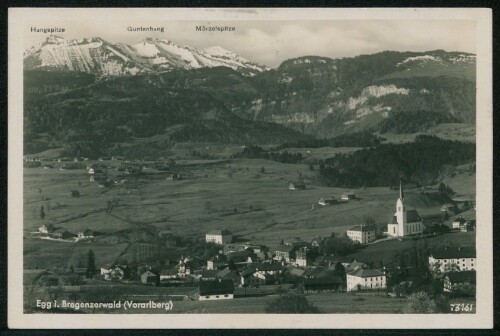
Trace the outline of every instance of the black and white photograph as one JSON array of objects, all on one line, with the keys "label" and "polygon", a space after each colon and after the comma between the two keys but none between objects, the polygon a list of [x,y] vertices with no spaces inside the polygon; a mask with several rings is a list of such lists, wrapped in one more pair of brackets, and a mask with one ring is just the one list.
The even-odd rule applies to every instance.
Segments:
[{"label": "black and white photograph", "polygon": [[57,317],[67,328],[82,327],[87,319],[98,327],[142,326],[140,314],[162,322],[151,327],[275,327],[304,328],[313,323],[328,328],[365,326],[345,317],[357,313],[368,327],[451,327],[450,320],[466,326],[489,327],[492,323],[492,184],[491,11],[478,9],[368,9],[362,13],[347,9],[39,9],[11,9],[9,16],[9,136],[9,258],[17,258],[9,267],[9,292],[12,326],[42,326]]}]

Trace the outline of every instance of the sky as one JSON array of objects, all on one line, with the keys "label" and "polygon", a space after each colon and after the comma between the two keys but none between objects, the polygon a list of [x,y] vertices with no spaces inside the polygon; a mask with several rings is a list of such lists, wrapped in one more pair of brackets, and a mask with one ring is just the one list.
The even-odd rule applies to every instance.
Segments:
[{"label": "sky", "polygon": [[[65,32],[55,34],[67,39],[90,37],[100,37],[112,43],[121,43],[134,44],[147,37],[166,39],[180,45],[188,45],[202,49],[208,47],[218,45],[252,61],[275,68],[285,60],[296,57],[312,55],[334,58],[355,56],[363,54],[370,54],[386,50],[403,51],[424,51],[442,49],[449,51],[461,51],[475,53],[476,41],[475,21],[457,20],[350,20],[244,21],[119,21],[115,20],[111,23],[100,21],[70,21],[30,22],[24,35],[24,45],[26,49],[44,40],[49,34],[29,32],[31,27],[43,28],[60,27],[64,28]],[[235,26],[235,32],[204,32],[196,31],[195,26]],[[147,32],[130,32],[126,30],[130,27],[165,27],[165,33]]]}]

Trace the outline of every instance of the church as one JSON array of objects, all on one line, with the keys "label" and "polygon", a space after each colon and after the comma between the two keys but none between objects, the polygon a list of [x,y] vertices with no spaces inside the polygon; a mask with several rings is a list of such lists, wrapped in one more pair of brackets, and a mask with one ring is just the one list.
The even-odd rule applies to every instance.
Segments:
[{"label": "church", "polygon": [[405,204],[404,199],[404,195],[402,183],[400,181],[400,194],[398,199],[396,203],[396,211],[392,219],[392,222],[388,224],[388,236],[395,237],[402,237],[415,234],[422,233],[424,229],[424,226],[421,218],[416,210],[407,210]]}]

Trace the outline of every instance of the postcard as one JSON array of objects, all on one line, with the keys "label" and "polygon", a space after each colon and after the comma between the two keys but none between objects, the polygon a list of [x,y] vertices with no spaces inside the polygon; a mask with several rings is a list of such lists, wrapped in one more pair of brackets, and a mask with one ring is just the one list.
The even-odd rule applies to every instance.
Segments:
[{"label": "postcard", "polygon": [[378,328],[491,328],[493,324],[492,231],[492,19],[490,9],[383,8],[304,9],[252,8],[126,8],[13,8],[9,9],[8,203],[8,320],[10,328]]}]

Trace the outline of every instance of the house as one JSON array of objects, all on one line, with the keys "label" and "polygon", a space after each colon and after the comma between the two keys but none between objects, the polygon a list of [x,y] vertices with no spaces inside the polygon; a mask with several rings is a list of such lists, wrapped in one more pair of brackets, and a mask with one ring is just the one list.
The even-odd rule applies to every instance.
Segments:
[{"label": "house", "polygon": [[306,267],[308,264],[307,255],[308,250],[307,247],[302,247],[298,249],[296,253],[296,257],[295,262],[296,266],[301,267]]},{"label": "house", "polygon": [[348,272],[355,271],[359,269],[367,269],[368,267],[368,265],[362,262],[360,262],[355,260],[344,267]]},{"label": "house", "polygon": [[140,275],[141,281],[141,283],[149,285],[156,285],[159,281],[159,275],[155,273],[150,270],[147,270]]},{"label": "house", "polygon": [[347,230],[347,236],[352,240],[361,244],[366,244],[370,243],[375,240],[376,228],[374,225],[356,225]]},{"label": "house", "polygon": [[255,254],[248,250],[240,250],[242,251],[233,252],[228,254],[227,256],[228,262],[230,261],[235,263],[236,265],[241,264],[246,264],[254,262],[258,259],[257,258]]},{"label": "house", "polygon": [[218,276],[219,270],[203,270],[201,273],[200,280],[214,280],[218,278]]},{"label": "house", "polygon": [[445,247],[431,249],[430,254],[428,258],[429,263],[429,267],[436,267],[442,273],[446,273],[446,268],[451,267],[448,265],[456,265],[460,271],[467,271],[476,269],[476,251],[474,247],[449,247],[445,246]]},{"label": "house", "polygon": [[351,191],[352,192],[346,192],[342,194],[341,199],[341,200],[346,201],[356,199],[356,197],[355,193]]},{"label": "house", "polygon": [[208,280],[199,282],[199,301],[207,300],[211,300],[234,299],[234,283],[230,280],[225,280],[220,279],[216,280]]},{"label": "house", "polygon": [[470,270],[471,271],[455,272],[449,272],[444,275],[443,280],[443,290],[446,292],[450,292],[456,287],[462,285],[468,284],[475,285],[476,283],[476,271]]},{"label": "house", "polygon": [[366,269],[362,268],[355,271],[353,271],[347,274],[347,292],[354,291],[366,290],[385,289],[386,287],[386,275],[382,272],[378,270],[374,269]]},{"label": "house", "polygon": [[444,204],[440,209],[441,213],[445,213],[446,215],[455,214],[458,212],[458,208],[456,204]]},{"label": "house", "polygon": [[94,237],[94,233],[93,231],[89,229],[85,229],[85,230],[78,232],[78,234],[77,235],[79,239],[89,238],[93,238]]},{"label": "house", "polygon": [[207,260],[207,270],[217,270],[226,267],[228,264],[228,259],[226,255],[222,254],[219,254]]},{"label": "house", "polygon": [[404,194],[403,189],[402,182],[400,182],[400,192],[399,197],[396,203],[396,211],[392,219],[391,223],[388,224],[388,228],[387,235],[393,237],[402,237],[410,235],[420,234],[424,231],[425,227],[421,218],[416,210],[407,210],[406,206],[404,202]]},{"label": "house", "polygon": [[176,279],[178,276],[178,270],[175,268],[167,268],[169,269],[164,269],[160,271],[159,278],[160,281],[172,279]]},{"label": "house", "polygon": [[269,252],[269,248],[267,246],[248,242],[243,245],[244,249],[248,249],[254,252],[255,253],[260,253]]},{"label": "house", "polygon": [[474,220],[467,220],[465,223],[461,223],[460,227],[459,227],[461,232],[465,232],[474,231],[476,230],[476,221]]},{"label": "house", "polygon": [[53,238],[62,239],[66,239],[73,238],[75,235],[72,233],[66,230],[64,230],[60,229],[62,230],[57,230],[53,231],[52,236]]},{"label": "house", "polygon": [[241,284],[244,285],[255,286],[259,285],[274,284],[278,281],[280,276],[283,272],[283,266],[279,263],[253,263],[248,265],[246,269],[241,272]]},{"label": "house", "polygon": [[332,205],[337,203],[337,201],[334,197],[330,196],[323,196],[319,199],[318,204],[319,204],[323,206]]},{"label": "house", "polygon": [[191,270],[193,267],[194,262],[193,261],[189,259],[185,259],[181,258],[181,259],[178,265],[177,264],[177,268],[178,274],[177,272],[178,277],[183,278],[191,274]]},{"label": "house", "polygon": [[289,181],[288,184],[288,189],[291,190],[305,190],[305,184],[303,182]]},{"label": "house", "polygon": [[232,281],[234,286],[239,286],[240,282],[240,276],[237,271],[232,270],[228,268],[226,268],[224,269],[219,271],[216,276],[216,279],[229,280],[231,280]]},{"label": "house", "polygon": [[206,234],[206,242],[209,243],[213,243],[222,245],[224,244],[228,244],[232,242],[233,234],[228,230],[224,228],[223,230],[215,230],[211,231]]},{"label": "house", "polygon": [[279,261],[284,261],[288,263],[290,263],[290,261],[295,259],[295,251],[298,249],[294,246],[287,246],[285,245],[275,250],[273,259]]},{"label": "house", "polygon": [[452,223],[452,229],[455,229],[460,230],[460,228],[462,225],[467,223],[467,219],[461,216],[460,216],[456,218],[455,219]]},{"label": "house", "polygon": [[44,234],[52,234],[54,232],[55,228],[52,224],[42,224],[38,229],[39,233]]},{"label": "house", "polygon": [[342,291],[344,282],[340,276],[336,275],[330,277],[316,278],[306,278],[302,279],[302,283],[303,289],[305,293],[310,293],[328,291]]},{"label": "house", "polygon": [[246,248],[244,245],[238,244],[225,244],[222,249],[223,254],[227,255],[228,254],[234,252],[246,250]]},{"label": "house", "polygon": [[121,265],[108,264],[103,267],[101,267],[101,274],[104,278],[105,280],[110,281],[120,281],[124,279],[126,274],[126,267]]},{"label": "house", "polygon": [[322,240],[323,239],[319,236],[317,237],[312,239],[311,244],[310,242],[311,247],[316,248],[316,247],[320,247]]}]

